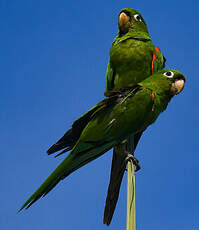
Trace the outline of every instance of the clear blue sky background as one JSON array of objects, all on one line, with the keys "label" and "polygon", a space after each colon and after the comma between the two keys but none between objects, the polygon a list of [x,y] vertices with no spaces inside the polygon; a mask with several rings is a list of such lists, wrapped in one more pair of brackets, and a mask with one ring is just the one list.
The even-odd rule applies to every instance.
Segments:
[{"label": "clear blue sky background", "polygon": [[198,12],[199,2],[179,1],[168,0],[163,2],[158,0],[127,1],[93,1],[89,0],[79,1],[28,1],[0,0],[0,73],[0,124],[1,130],[0,134],[1,146],[0,177],[1,181],[0,196],[0,230],[32,230],[39,229],[46,230],[107,229],[114,230],[125,229],[126,213],[126,174],[122,186],[119,200],[113,220],[109,228],[102,224],[103,212],[109,178],[112,155],[111,151],[77,171],[61,183],[46,197],[40,200],[28,210],[16,215],[17,210],[28,197],[61,161],[63,157],[57,159],[47,156],[46,149],[52,144],[69,128],[73,121],[103,98],[103,94],[105,87],[105,74],[110,46],[117,32],[117,14],[121,8],[130,7],[140,10],[146,21],[154,43],[159,46],[167,59],[167,67],[178,69],[187,76],[187,83],[183,93],[175,97],[168,107],[167,111],[162,114],[154,125],[150,127],[144,135],[137,149],[136,155],[139,159],[143,169],[136,175],[137,209],[137,230],[199,229],[199,198],[198,165],[199,161],[198,146],[198,65],[199,61],[198,54]]}]

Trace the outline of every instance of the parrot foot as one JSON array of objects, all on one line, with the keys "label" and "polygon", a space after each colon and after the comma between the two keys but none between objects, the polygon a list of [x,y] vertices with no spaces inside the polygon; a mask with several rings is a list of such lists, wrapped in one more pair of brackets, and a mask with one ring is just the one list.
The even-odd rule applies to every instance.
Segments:
[{"label": "parrot foot", "polygon": [[139,164],[139,160],[136,159],[133,155],[128,153],[128,154],[125,160],[127,161],[125,162],[132,161],[135,166],[135,172],[139,171],[141,168],[141,166]]}]

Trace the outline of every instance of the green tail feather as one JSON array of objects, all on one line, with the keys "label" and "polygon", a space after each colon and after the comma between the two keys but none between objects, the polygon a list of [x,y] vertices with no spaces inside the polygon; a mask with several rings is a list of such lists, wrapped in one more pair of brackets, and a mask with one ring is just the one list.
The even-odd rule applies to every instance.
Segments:
[{"label": "green tail feather", "polygon": [[19,210],[18,212],[25,208],[27,209],[28,208],[40,198],[50,192],[60,181],[79,168],[93,160],[100,156],[111,148],[115,143],[107,143],[105,144],[94,148],[87,151],[86,151],[75,153],[75,148],[61,163],[52,173],[41,185],[30,197],[22,206]]},{"label": "green tail feather", "polygon": [[19,212],[26,207],[26,209],[28,208],[41,197],[46,195],[49,191],[53,189],[56,185],[58,183],[69,174],[70,174],[71,170],[69,166],[73,157],[74,156],[70,155],[68,157],[63,160],[63,161],[53,172],[41,185],[30,197],[22,206],[19,210],[18,212]]}]

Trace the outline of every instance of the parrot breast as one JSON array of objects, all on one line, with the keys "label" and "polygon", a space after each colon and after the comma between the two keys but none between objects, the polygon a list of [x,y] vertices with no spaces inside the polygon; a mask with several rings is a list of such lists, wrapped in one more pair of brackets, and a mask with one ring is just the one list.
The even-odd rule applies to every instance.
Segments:
[{"label": "parrot breast", "polygon": [[122,88],[128,86],[132,86],[143,80],[147,77],[151,75],[151,67],[153,51],[154,47],[151,41],[142,41],[134,39],[128,39],[124,41],[113,45],[110,51],[110,62],[113,68],[115,73],[116,73],[114,77],[114,84],[115,88]]}]

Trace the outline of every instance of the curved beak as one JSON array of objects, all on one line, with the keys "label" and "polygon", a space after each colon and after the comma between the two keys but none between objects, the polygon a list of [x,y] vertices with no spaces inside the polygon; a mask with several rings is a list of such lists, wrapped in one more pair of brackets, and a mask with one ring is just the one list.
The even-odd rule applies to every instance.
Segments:
[{"label": "curved beak", "polygon": [[185,82],[185,79],[176,79],[175,82],[172,83],[170,91],[172,95],[177,95],[178,94],[183,90]]},{"label": "curved beak", "polygon": [[123,12],[119,15],[119,24],[121,27],[123,23],[124,24],[128,22],[129,21],[129,17]]},{"label": "curved beak", "polygon": [[128,15],[127,17],[127,14],[123,12],[119,14],[118,25],[119,23],[119,30],[123,33],[124,33],[128,32],[130,25],[130,19]]}]

